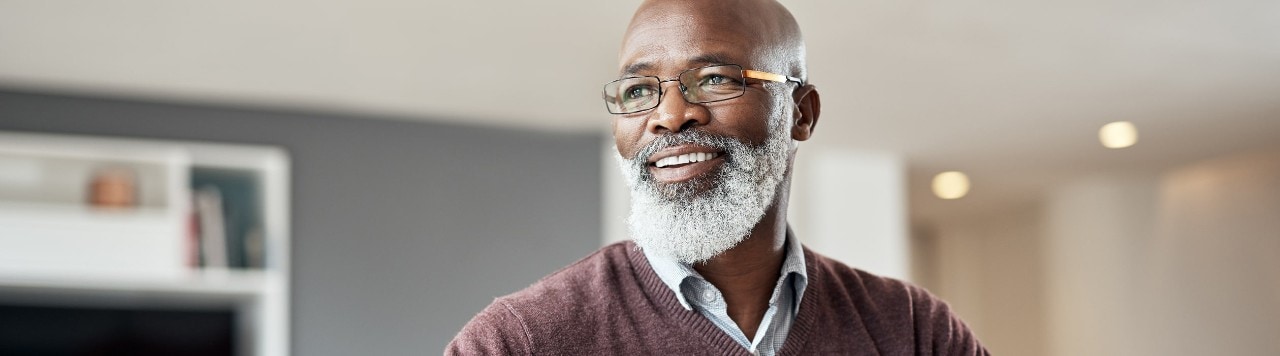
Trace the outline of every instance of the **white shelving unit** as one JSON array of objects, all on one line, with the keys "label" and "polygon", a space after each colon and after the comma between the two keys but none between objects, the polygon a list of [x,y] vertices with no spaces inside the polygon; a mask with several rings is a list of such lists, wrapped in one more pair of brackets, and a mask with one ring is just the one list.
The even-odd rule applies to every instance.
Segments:
[{"label": "white shelving unit", "polygon": [[[54,301],[78,305],[197,306],[227,306],[236,311],[239,355],[289,355],[289,158],[285,151],[277,147],[172,141],[0,132],[0,299]],[[264,244],[263,267],[254,269],[191,267],[189,234],[191,214],[190,172],[195,168],[226,169],[252,173],[260,193],[261,231]],[[137,206],[122,211],[91,208],[84,202],[89,171],[104,164],[129,167],[139,180]]]}]

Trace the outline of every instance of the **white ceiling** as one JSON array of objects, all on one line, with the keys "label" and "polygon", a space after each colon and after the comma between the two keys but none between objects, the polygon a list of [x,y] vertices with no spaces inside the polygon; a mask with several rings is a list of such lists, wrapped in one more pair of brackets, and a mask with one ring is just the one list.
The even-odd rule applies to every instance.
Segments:
[{"label": "white ceiling", "polygon": [[[825,104],[817,135],[808,146],[900,152],[912,166],[914,207],[920,215],[1025,200],[1044,187],[1082,174],[1119,169],[1151,168],[1280,142],[1280,2],[1269,0],[1085,0],[929,2],[913,1],[812,1],[786,0],[808,38],[811,82],[819,87]],[[617,45],[636,1],[565,0],[561,1],[255,0],[200,1],[148,0],[85,0],[39,1],[0,0],[0,86],[154,99],[346,112],[400,119],[446,121],[553,130],[605,132],[609,125],[596,91],[615,73]],[[920,194],[929,174],[952,169],[967,171],[975,181],[974,194],[958,202],[939,203]],[[1138,146],[1110,151],[1096,144],[1096,128],[1115,119],[1135,122],[1141,132]]]}]

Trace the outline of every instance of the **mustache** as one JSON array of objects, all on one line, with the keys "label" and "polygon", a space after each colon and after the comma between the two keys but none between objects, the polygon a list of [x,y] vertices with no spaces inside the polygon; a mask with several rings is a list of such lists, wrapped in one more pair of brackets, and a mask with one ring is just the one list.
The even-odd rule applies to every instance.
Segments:
[{"label": "mustache", "polygon": [[[643,170],[648,163],[649,158],[660,150],[677,145],[692,144],[713,148],[729,154],[736,148],[749,147],[747,144],[729,136],[711,134],[701,130],[686,130],[663,135],[644,146],[630,161],[634,169]],[[726,159],[732,159],[731,155],[726,155]]]}]

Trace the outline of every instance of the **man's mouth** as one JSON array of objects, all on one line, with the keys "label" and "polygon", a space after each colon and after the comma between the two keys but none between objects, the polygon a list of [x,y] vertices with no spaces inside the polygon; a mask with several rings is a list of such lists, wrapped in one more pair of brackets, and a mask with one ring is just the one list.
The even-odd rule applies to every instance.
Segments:
[{"label": "man's mouth", "polygon": [[694,153],[688,153],[675,156],[671,156],[663,158],[655,162],[654,165],[659,168],[672,167],[677,167],[688,164],[706,161],[710,160],[721,155],[717,152],[696,152]]},{"label": "man's mouth", "polygon": [[724,163],[725,157],[724,153],[708,147],[686,145],[665,149],[651,156],[648,170],[656,181],[667,183],[681,182],[708,175]]}]

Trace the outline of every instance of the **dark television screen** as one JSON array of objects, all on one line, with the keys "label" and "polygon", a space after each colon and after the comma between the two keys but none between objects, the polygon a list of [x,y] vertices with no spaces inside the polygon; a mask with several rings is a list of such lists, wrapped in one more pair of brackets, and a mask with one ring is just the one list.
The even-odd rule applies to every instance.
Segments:
[{"label": "dark television screen", "polygon": [[0,355],[217,355],[222,356],[235,354],[235,319],[233,310],[191,310],[95,308],[0,305]]}]

